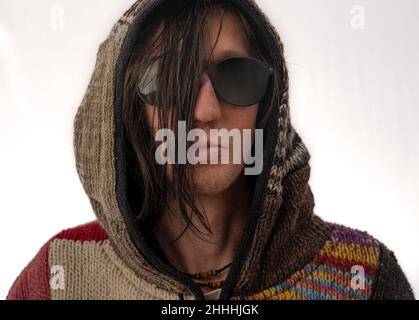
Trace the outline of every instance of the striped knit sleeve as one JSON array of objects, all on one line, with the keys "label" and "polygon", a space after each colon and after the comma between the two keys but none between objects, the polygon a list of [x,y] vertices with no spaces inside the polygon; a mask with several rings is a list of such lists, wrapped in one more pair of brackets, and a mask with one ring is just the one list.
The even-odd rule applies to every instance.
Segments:
[{"label": "striped knit sleeve", "polygon": [[48,258],[49,254],[50,241],[48,241],[39,251],[36,255],[22,271],[13,284],[6,299],[9,300],[50,300],[51,295],[49,281],[50,277],[49,272],[49,262]]},{"label": "striped knit sleeve", "polygon": [[380,249],[380,259],[378,272],[375,279],[371,299],[374,300],[414,300],[415,298],[412,289],[393,252],[388,249],[385,245],[381,244]]}]

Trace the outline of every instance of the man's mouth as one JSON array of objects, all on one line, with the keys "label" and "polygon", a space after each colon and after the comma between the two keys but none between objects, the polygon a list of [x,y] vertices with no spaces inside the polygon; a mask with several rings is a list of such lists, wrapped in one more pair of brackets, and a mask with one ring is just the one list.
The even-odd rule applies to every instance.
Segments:
[{"label": "man's mouth", "polygon": [[217,143],[212,143],[209,141],[199,142],[199,141],[193,144],[197,147],[197,148],[195,156],[196,156],[202,159],[207,158],[207,160],[211,158],[212,155],[216,155],[216,154],[220,155],[222,150],[224,149],[228,149],[228,147],[221,145],[223,144]]}]

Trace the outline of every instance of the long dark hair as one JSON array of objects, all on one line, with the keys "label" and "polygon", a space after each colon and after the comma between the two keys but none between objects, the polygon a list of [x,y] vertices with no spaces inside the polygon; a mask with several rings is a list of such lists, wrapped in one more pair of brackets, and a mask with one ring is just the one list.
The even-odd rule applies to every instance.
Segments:
[{"label": "long dark hair", "polygon": [[[254,57],[272,63],[272,58],[260,43],[248,22],[239,10],[231,5],[229,1],[203,0],[171,0],[165,2],[148,16],[143,24],[142,33],[130,58],[125,77],[123,112],[123,140],[127,165],[127,175],[130,186],[128,197],[130,205],[139,225],[151,231],[162,213],[170,211],[168,199],[174,200],[176,212],[182,216],[187,225],[177,239],[181,237],[184,231],[189,227],[201,237],[205,234],[191,221],[194,215],[210,235],[211,231],[205,212],[200,212],[195,203],[196,197],[191,175],[188,165],[174,164],[168,174],[167,166],[157,164],[154,157],[156,148],[151,129],[148,124],[144,106],[137,89],[138,85],[147,69],[158,59],[157,85],[156,112],[159,128],[170,128],[177,132],[177,121],[186,121],[187,131],[193,128],[193,114],[202,78],[204,45],[208,42],[208,31],[209,19],[213,14],[231,12],[239,18],[248,41],[251,45]],[[259,109],[257,128],[263,128],[271,112],[274,102],[270,99],[261,102],[265,107]],[[270,95],[278,94],[276,85],[272,85]],[[152,37],[159,31],[156,40]],[[279,77],[274,73],[274,79]]]}]

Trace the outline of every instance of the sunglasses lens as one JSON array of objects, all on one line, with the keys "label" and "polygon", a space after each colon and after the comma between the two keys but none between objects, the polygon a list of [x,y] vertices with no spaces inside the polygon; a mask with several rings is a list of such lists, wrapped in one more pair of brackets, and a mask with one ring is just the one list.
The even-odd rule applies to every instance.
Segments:
[{"label": "sunglasses lens", "polygon": [[[266,93],[271,72],[267,65],[258,60],[242,57],[238,57],[225,60],[216,65],[214,72],[211,76],[211,80],[216,92],[222,99],[231,104],[237,106],[251,106],[261,101]],[[158,69],[158,63],[156,62],[148,66],[141,80],[138,85],[138,89],[141,97],[146,103],[156,106],[156,81]]]},{"label": "sunglasses lens", "polygon": [[237,106],[251,106],[261,101],[266,93],[271,72],[269,68],[261,61],[252,59],[239,57],[226,60],[216,66],[212,79],[213,85],[218,95],[219,95],[227,102]]},{"label": "sunglasses lens", "polygon": [[158,68],[158,63],[156,62],[151,64],[150,64],[145,71],[143,76],[138,85],[138,90],[142,99],[147,103],[154,105],[155,105],[156,101],[155,102],[156,90],[157,90],[156,85],[156,80]]}]

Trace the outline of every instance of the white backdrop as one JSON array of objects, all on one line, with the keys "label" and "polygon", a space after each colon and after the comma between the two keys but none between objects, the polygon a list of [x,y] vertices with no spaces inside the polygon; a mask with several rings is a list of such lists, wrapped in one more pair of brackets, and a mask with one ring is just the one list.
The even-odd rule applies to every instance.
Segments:
[{"label": "white backdrop", "polygon": [[[294,124],[311,152],[312,179],[311,183],[316,199],[316,213],[326,219],[368,231],[395,252],[415,291],[419,297],[419,170],[417,164],[419,160],[419,39],[417,35],[419,4],[418,0],[279,0],[259,0],[258,2],[277,27],[284,41],[290,73],[292,115]],[[0,262],[0,298],[4,298],[17,275],[48,239],[60,230],[95,219],[76,172],[72,147],[72,130],[73,118],[85,91],[93,69],[98,45],[106,37],[112,26],[134,0],[65,0],[59,1],[1,0],[0,5]]]}]

